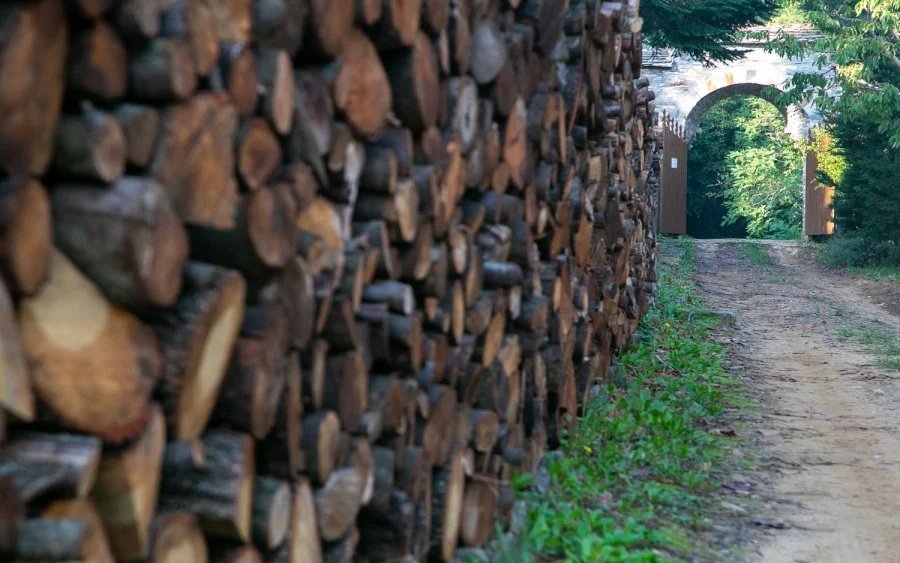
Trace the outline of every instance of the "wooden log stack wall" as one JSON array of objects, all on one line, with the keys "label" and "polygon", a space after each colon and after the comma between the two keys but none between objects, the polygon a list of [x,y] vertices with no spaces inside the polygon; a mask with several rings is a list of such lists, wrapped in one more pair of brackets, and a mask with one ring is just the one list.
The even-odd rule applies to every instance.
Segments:
[{"label": "wooden log stack wall", "polygon": [[654,278],[653,190],[656,141],[647,82],[640,79],[642,35],[637,3],[585,0],[11,0],[0,7],[0,560],[304,562],[450,560],[460,547],[479,547],[511,519],[513,475],[535,470],[547,449],[555,447],[646,311]]}]

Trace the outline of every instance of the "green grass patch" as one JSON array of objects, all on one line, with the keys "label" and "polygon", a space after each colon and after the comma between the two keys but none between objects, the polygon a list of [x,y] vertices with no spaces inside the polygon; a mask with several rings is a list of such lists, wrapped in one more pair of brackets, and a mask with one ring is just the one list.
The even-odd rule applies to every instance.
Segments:
[{"label": "green grass patch", "polygon": [[877,365],[886,369],[900,371],[900,334],[885,328],[877,328],[866,326],[857,326],[855,327],[840,327],[837,332],[839,337],[846,340],[852,340],[857,342],[877,358]]},{"label": "green grass patch", "polygon": [[871,280],[878,281],[890,280],[900,284],[900,266],[868,266],[864,267],[851,267],[847,269],[853,273],[864,277]]},{"label": "green grass patch", "polygon": [[772,257],[768,253],[762,244],[750,242],[742,242],[737,245],[737,250],[740,255],[747,260],[757,265],[764,266],[774,266],[776,263]]},{"label": "green grass patch", "polygon": [[719,504],[712,494],[719,488],[721,472],[733,465],[726,456],[733,444],[715,429],[728,422],[727,412],[744,399],[737,383],[727,375],[724,348],[713,340],[712,333],[719,321],[701,299],[691,277],[693,266],[693,243],[689,241],[665,241],[667,255],[677,257],[673,265],[661,266],[656,304],[642,323],[639,346],[620,358],[623,375],[587,406],[574,434],[567,437],[560,453],[549,457],[550,489],[540,493],[532,492],[530,475],[519,476],[518,483],[530,505],[527,522],[515,545],[501,546],[497,557],[508,562],[564,560],[584,563],[625,561],[644,562],[685,560],[708,549],[699,538],[710,528],[710,516]]}]

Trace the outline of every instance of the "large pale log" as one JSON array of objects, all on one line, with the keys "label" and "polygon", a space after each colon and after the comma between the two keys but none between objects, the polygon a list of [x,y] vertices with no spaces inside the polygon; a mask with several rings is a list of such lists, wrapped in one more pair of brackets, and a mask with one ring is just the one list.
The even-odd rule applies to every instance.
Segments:
[{"label": "large pale log", "polygon": [[33,295],[45,280],[49,271],[53,247],[50,203],[43,186],[37,181],[23,177],[0,181],[0,270],[13,294]]},{"label": "large pale log", "polygon": [[112,549],[117,559],[128,561],[143,559],[147,556],[152,539],[150,527],[156,511],[161,467],[166,437],[164,417],[159,409],[155,407],[141,435],[132,443],[122,449],[109,449],[103,454],[92,496],[110,539]]},{"label": "large pale log", "polygon": [[187,258],[187,236],[162,187],[151,179],[124,177],[109,188],[73,185],[62,186],[53,193],[52,202],[56,243],[73,261],[78,268],[94,281],[112,302],[130,308],[144,308],[155,305],[165,307],[172,305],[181,289],[183,268]]},{"label": "large pale log", "polygon": [[185,269],[184,290],[173,308],[155,311],[146,318],[160,339],[164,360],[163,378],[156,392],[164,407],[174,439],[197,438],[202,432],[212,411],[229,360],[233,344],[240,328],[246,282],[235,272],[191,261]]},{"label": "large pale log", "polygon": [[208,559],[206,541],[204,537],[194,514],[186,512],[166,512],[157,514],[153,521],[151,531],[152,539],[150,544],[148,561],[152,563],[179,563],[183,561],[189,561],[199,563],[206,563]]},{"label": "large pale log", "polygon": [[19,318],[26,356],[33,366],[32,374],[35,391],[43,403],[67,426],[115,440],[135,435],[146,421],[149,396],[159,375],[160,359],[158,346],[152,332],[129,313],[110,304],[93,284],[58,250],[54,255],[48,281],[35,296],[21,301]]},{"label": "large pale log", "polygon": [[71,434],[55,434],[24,431],[13,434],[0,451],[0,477],[11,476],[20,499],[27,502],[47,492],[82,498],[88,495],[96,482],[102,444],[97,438]]},{"label": "large pale log", "polygon": [[188,510],[196,514],[205,533],[218,537],[246,542],[250,540],[252,532],[253,485],[255,473],[254,456],[254,443],[251,437],[245,434],[221,430],[211,430],[202,437],[207,462],[201,467],[165,467],[160,488],[160,507],[164,510]]},{"label": "large pale log", "polygon": [[0,377],[0,409],[5,409],[19,418],[26,421],[34,420],[35,411],[34,396],[31,385],[29,369],[26,362],[21,336],[16,321],[15,310],[5,286],[0,279]]},{"label": "large pale log", "polygon": [[390,84],[377,52],[366,36],[354,28],[348,31],[343,41],[343,45],[336,61],[326,68],[324,76],[330,85],[335,107],[351,127],[356,134],[366,139],[376,139],[384,127],[392,105],[392,98]]},{"label": "large pale log", "polygon": [[234,164],[233,150],[237,124],[236,112],[227,100],[213,94],[204,94],[193,97],[189,102],[168,107],[162,114],[162,128],[159,147],[151,167],[151,173],[168,191],[172,205],[186,223],[219,228],[229,228],[235,225],[234,209],[237,198],[237,182],[233,176]]},{"label": "large pale log", "polygon": [[40,175],[47,169],[53,153],[53,139],[63,99],[68,40],[68,31],[63,4],[57,0],[41,0],[30,2],[4,2],[0,9],[0,21],[4,22],[0,35],[0,96],[0,169],[11,175],[27,174]]}]

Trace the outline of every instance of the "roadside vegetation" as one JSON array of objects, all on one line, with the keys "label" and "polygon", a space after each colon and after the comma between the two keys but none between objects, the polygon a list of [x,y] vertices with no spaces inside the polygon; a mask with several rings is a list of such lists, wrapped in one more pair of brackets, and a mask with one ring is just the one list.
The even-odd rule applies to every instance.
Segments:
[{"label": "roadside vegetation", "polygon": [[567,437],[558,455],[548,456],[549,483],[536,490],[533,476],[523,475],[517,481],[530,505],[525,527],[518,539],[500,547],[500,558],[507,562],[562,560],[578,562],[647,561],[687,560],[710,549],[702,542],[719,508],[720,477],[738,462],[730,453],[735,446],[729,424],[741,402],[741,388],[727,373],[724,348],[712,337],[720,319],[704,305],[692,280],[693,242],[665,241],[665,253],[678,257],[660,268],[659,291],[652,312],[643,320],[639,345],[620,359],[621,372],[590,401],[573,435]]},{"label": "roadside vegetation", "polygon": [[838,334],[839,338],[852,340],[858,343],[877,358],[877,365],[883,368],[900,372],[900,334],[883,327],[871,326],[857,326],[839,328]]}]

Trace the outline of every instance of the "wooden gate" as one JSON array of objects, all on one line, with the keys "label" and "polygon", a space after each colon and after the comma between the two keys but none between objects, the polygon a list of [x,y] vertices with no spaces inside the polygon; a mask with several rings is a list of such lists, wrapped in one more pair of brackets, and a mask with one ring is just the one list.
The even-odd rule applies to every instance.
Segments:
[{"label": "wooden gate", "polygon": [[659,229],[661,233],[681,235],[686,233],[687,154],[688,144],[684,136],[684,128],[676,123],[670,116],[664,115],[662,119],[663,139],[663,155],[660,167],[660,184]]},{"label": "wooden gate", "polygon": [[819,186],[817,179],[817,168],[818,164],[816,154],[813,150],[809,150],[806,155],[804,165],[804,224],[803,231],[805,236],[813,236],[832,235],[834,230],[834,214],[831,206],[834,194],[833,188],[828,186]]}]

